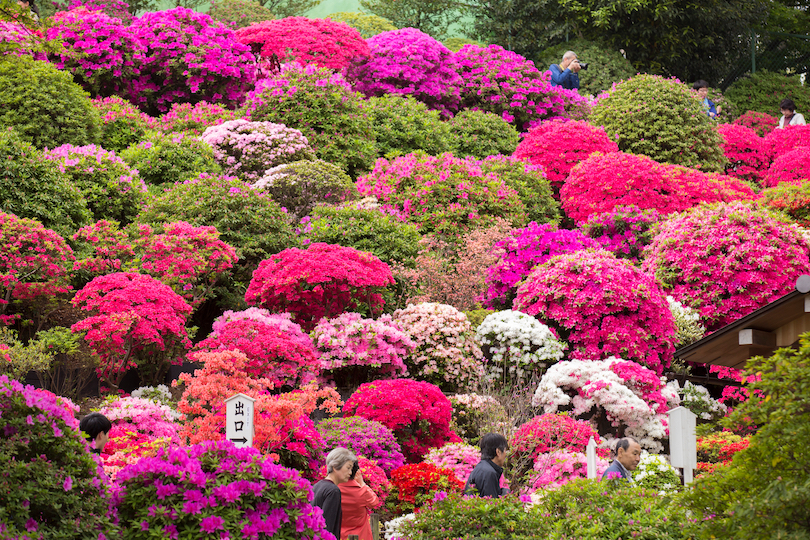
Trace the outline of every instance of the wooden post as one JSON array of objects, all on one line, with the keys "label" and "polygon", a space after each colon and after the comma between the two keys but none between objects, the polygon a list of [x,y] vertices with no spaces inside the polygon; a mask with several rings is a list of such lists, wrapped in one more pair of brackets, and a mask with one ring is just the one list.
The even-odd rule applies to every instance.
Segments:
[{"label": "wooden post", "polygon": [[696,448],[696,415],[684,407],[680,406],[669,411],[670,455],[671,466],[682,468],[683,472],[684,484],[691,483],[693,479],[692,472],[696,467],[697,463]]},{"label": "wooden post", "polygon": [[592,436],[591,436],[588,443],[586,448],[587,468],[587,479],[595,479],[597,475],[596,462],[596,448],[597,444]]},{"label": "wooden post", "polygon": [[376,513],[372,513],[370,516],[370,522],[373,538],[375,540],[380,540],[380,515]]}]

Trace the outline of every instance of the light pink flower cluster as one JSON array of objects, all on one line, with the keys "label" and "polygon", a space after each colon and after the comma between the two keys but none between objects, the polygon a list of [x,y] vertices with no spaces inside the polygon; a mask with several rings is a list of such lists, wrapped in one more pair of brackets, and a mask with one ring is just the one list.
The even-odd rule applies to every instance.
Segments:
[{"label": "light pink flower cluster", "polygon": [[[466,483],[467,479],[474,468],[481,460],[481,450],[471,445],[464,443],[448,443],[441,447],[431,449],[425,457],[424,461],[429,464],[453,471],[460,482]],[[507,487],[505,479],[502,474],[500,480],[501,487]]]},{"label": "light pink flower cluster", "polygon": [[466,315],[450,305],[434,303],[422,303],[394,311],[393,322],[400,328],[406,329],[416,344],[416,349],[406,358],[405,363],[411,376],[437,384],[458,388],[468,388],[476,386],[483,374],[483,355],[476,341],[474,332]]},{"label": "light pink flower cluster", "polygon": [[[585,453],[579,452],[560,451],[538,455],[533,465],[533,470],[530,474],[530,484],[526,494],[531,494],[542,489],[557,488],[574,480],[587,478],[587,458]],[[596,477],[600,479],[611,463],[606,459],[597,456],[596,461]]]},{"label": "light pink flower cluster", "polygon": [[116,426],[127,428],[152,437],[165,437],[179,443],[176,421],[180,415],[169,407],[147,399],[132,397],[125,397],[105,403],[98,411],[105,416]]},{"label": "light pink flower cluster", "polygon": [[299,130],[270,122],[252,122],[242,119],[235,119],[207,128],[200,138],[212,146],[215,157],[223,169],[224,174],[237,176],[243,180],[252,183],[262,177],[267,170],[282,164],[315,158],[306,138]]}]

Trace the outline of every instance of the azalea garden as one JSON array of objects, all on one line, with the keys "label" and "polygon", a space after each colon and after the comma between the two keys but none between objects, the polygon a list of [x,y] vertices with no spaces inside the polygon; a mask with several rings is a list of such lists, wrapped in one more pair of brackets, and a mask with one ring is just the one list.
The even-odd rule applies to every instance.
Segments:
[{"label": "azalea garden", "polygon": [[[12,539],[331,539],[310,487],[325,475],[325,454],[337,446],[356,452],[364,479],[379,497],[380,536],[389,539],[698,539],[810,538],[810,341],[750,361],[746,370],[683,363],[674,352],[787,294],[810,268],[810,125],[776,129],[777,118],[713,94],[726,108],[718,120],[708,118],[688,84],[653,74],[626,76],[593,93],[550,86],[550,72],[500,45],[444,44],[413,27],[368,34],[340,20],[292,17],[239,24],[181,7],[133,16],[124,3],[78,0],[37,24],[24,14],[0,20],[0,496],[0,537]],[[506,435],[511,449],[501,482],[512,494],[496,500],[464,496],[463,485],[480,458],[479,439],[489,431]],[[697,479],[686,486],[669,462],[668,411],[682,405],[699,416]],[[611,445],[622,436],[634,436],[645,450],[633,482],[586,480],[586,444],[596,439],[598,476],[609,466]],[[253,448],[238,448],[225,438],[225,399],[239,392],[255,399]],[[77,425],[90,410],[103,413],[113,424],[104,453],[92,454]],[[713,384],[689,383],[696,374]]]}]

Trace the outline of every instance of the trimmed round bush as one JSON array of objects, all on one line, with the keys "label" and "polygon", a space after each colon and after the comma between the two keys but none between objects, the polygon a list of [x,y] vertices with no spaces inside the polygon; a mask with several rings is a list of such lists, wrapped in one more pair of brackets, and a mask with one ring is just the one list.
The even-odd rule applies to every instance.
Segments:
[{"label": "trimmed round bush", "polygon": [[275,17],[271,10],[259,3],[253,0],[213,0],[207,12],[212,19],[219,21],[230,27],[237,29],[249,26],[263,21],[275,19]]},{"label": "trimmed round bush", "polygon": [[644,155],[658,161],[698,168],[704,171],[722,171],[726,161],[720,147],[721,140],[714,122],[703,111],[692,91],[675,79],[668,79],[652,75],[639,75],[618,84],[608,97],[602,99],[594,106],[590,119],[591,124],[602,126],[608,136],[615,139],[621,151]]},{"label": "trimmed round bush", "polygon": [[810,271],[810,247],[797,227],[778,220],[766,210],[737,202],[736,203],[701,206],[662,222],[658,233],[647,250],[642,268],[656,277],[677,301],[696,310],[709,331],[713,331],[748,314],[794,289],[796,277]]},{"label": "trimmed round bush", "polygon": [[762,191],[762,201],[764,205],[771,209],[782,212],[794,220],[801,226],[806,228],[810,228],[810,182],[805,181],[800,184],[785,183]]},{"label": "trimmed round bush", "polygon": [[336,12],[327,16],[326,19],[345,23],[354,28],[359,32],[364,39],[368,39],[383,32],[397,30],[391,21],[382,17],[373,14],[361,12]]},{"label": "trimmed round bush", "polygon": [[288,17],[276,20],[266,20],[237,30],[236,39],[241,43],[259,50],[261,57],[268,58],[275,55],[280,62],[297,62],[302,65],[311,64],[338,71],[347,67],[353,59],[368,56],[369,46],[357,30],[344,23],[327,19],[311,19],[304,17]]},{"label": "trimmed round bush", "polygon": [[587,360],[602,359],[615,356],[645,365],[660,375],[665,367],[669,367],[674,351],[674,341],[677,329],[663,292],[652,277],[636,268],[629,261],[618,259],[605,250],[587,250],[559,256],[536,268],[518,287],[515,309],[534,316],[554,330],[557,336],[568,343],[570,350],[569,358]]},{"label": "trimmed round bush", "polygon": [[764,140],[753,129],[735,124],[719,124],[718,131],[723,139],[721,146],[728,162],[725,168],[726,174],[752,182],[759,182],[769,165],[769,149]]},{"label": "trimmed round bush", "polygon": [[249,95],[242,113],[252,121],[268,121],[283,124],[291,128],[299,129],[306,137],[318,158],[341,167],[353,178],[370,169],[377,154],[372,121],[360,96],[352,91],[342,76],[327,69],[311,65],[302,68],[296,64],[285,64],[280,70],[257,82],[256,90]]},{"label": "trimmed round bush", "polygon": [[130,146],[120,154],[121,158],[134,169],[138,170],[140,177],[148,185],[170,184],[189,180],[203,173],[218,173],[220,169],[211,146],[195,137],[185,135],[181,133],[167,134],[154,133],[146,138],[143,142]]},{"label": "trimmed round bush", "polygon": [[392,470],[404,465],[405,460],[400,447],[392,431],[382,423],[364,418],[360,416],[350,416],[342,418],[331,418],[318,423],[316,427],[321,434],[327,448],[343,447],[354,451],[356,455],[376,461],[389,477]]},{"label": "trimmed round bush", "polygon": [[738,79],[728,87],[725,93],[726,97],[735,103],[744,111],[752,111],[770,114],[776,114],[779,110],[780,99],[791,98],[797,106],[797,112],[805,113],[810,111],[810,89],[803,85],[800,76],[765,70],[758,70],[753,74],[748,74]]},{"label": "trimmed round bush", "polygon": [[800,185],[806,180],[810,179],[810,170],[807,169],[810,164],[810,146],[802,146],[778,155],[770,166],[765,174],[762,182],[765,187],[774,187],[783,183],[788,183],[796,185]]},{"label": "trimmed round bush", "polygon": [[592,214],[586,222],[581,225],[582,232],[587,236],[595,240],[604,249],[613,253],[616,257],[637,262],[642,258],[643,249],[651,242],[654,235],[654,225],[660,221],[660,215],[654,210],[643,210],[635,205],[615,207],[612,211],[599,214]]},{"label": "trimmed round bush", "polygon": [[5,55],[0,63],[0,103],[4,104],[0,111],[0,128],[13,127],[21,138],[39,148],[47,147],[52,148],[64,144],[82,145],[95,143],[100,135],[101,121],[88,96],[67,72],[61,71],[48,62],[38,61],[29,56]]},{"label": "trimmed round bush", "polygon": [[248,182],[256,182],[267,170],[279,165],[296,161],[314,159],[314,156],[305,137],[298,130],[270,122],[252,122],[242,119],[235,119],[207,128],[201,136],[201,140],[207,143],[213,148],[214,156],[225,174],[239,177]]},{"label": "trimmed round bush", "polygon": [[573,40],[550,47],[545,50],[540,54],[536,63],[540,66],[549,66],[553,64],[559,64],[564,53],[569,50],[574,50],[581,62],[586,62],[592,65],[588,70],[579,72],[580,84],[579,93],[597,95],[603,92],[609,92],[613,84],[633,77],[639,71],[615,48],[606,46],[597,42],[580,39]]},{"label": "trimmed round bush", "polygon": [[542,123],[528,132],[517,146],[514,156],[538,166],[542,166],[557,195],[573,167],[586,159],[594,152],[605,154],[618,151],[618,145],[600,128],[583,121],[549,122]]},{"label": "trimmed round bush", "polygon": [[274,200],[296,218],[304,217],[318,204],[339,203],[356,197],[356,189],[351,179],[340,167],[322,160],[302,160],[279,165],[269,169],[252,185],[253,189],[268,193]]},{"label": "trimmed round bush", "polygon": [[120,158],[114,154],[94,145],[78,147],[64,145],[44,153],[45,158],[54,161],[67,176],[70,182],[80,188],[94,220],[111,219],[123,224],[131,223],[140,210],[147,190],[137,171],[132,169]]},{"label": "trimmed round bush", "polygon": [[495,154],[511,155],[518,145],[519,135],[514,127],[497,115],[485,111],[471,110],[463,110],[448,122],[450,131],[454,135],[450,140],[450,151],[458,156],[471,156],[481,160]]},{"label": "trimmed round bush", "polygon": [[117,96],[104,98],[99,97],[92,100],[93,107],[98,111],[102,122],[99,140],[103,141],[105,149],[115,152],[119,152],[134,144],[141,142],[147,137],[148,130],[152,127],[153,119],[142,112],[129,102]]},{"label": "trimmed round bush", "polygon": [[525,161],[511,156],[497,155],[492,155],[479,162],[482,172],[487,175],[493,175],[501,180],[509,187],[515,190],[526,208],[527,220],[539,222],[557,222],[560,216],[559,205],[554,197],[551,186],[545,175],[543,167],[529,163]]},{"label": "trimmed round bush", "polygon": [[91,221],[92,217],[80,188],[71,182],[68,175],[60,171],[57,163],[44,158],[43,154],[28,143],[24,142],[15,132],[9,129],[0,131],[0,207],[4,212],[12,213],[21,218],[31,218],[40,222],[46,227],[66,237]]},{"label": "trimmed round bush", "polygon": [[6,538],[115,538],[120,534],[108,483],[99,459],[92,454],[74,416],[79,409],[68,400],[0,375],[0,425],[3,435],[0,439],[0,459],[4,460],[3,473],[0,477],[0,532]]},{"label": "trimmed round bush", "polygon": [[175,132],[182,132],[199,136],[208,128],[236,118],[234,112],[219,104],[202,101],[194,104],[188,103],[173,103],[169,111],[153,121],[153,127],[166,133]]},{"label": "trimmed round bush", "polygon": [[758,136],[763,137],[777,128],[779,119],[778,117],[765,113],[753,111],[746,111],[732,122],[736,125],[740,125],[754,130]]},{"label": "trimmed round bush", "polygon": [[410,96],[395,94],[385,94],[381,96],[368,99],[369,113],[372,119],[378,148],[378,155],[389,158],[419,150],[431,155],[438,155],[450,150],[453,139],[449,124],[442,121],[438,111],[429,109],[425,104]]},{"label": "trimmed round bush", "polygon": [[347,79],[352,82],[354,88],[367,96],[380,96],[386,94],[398,94],[409,95],[426,104],[429,108],[438,110],[445,116],[450,116],[458,109],[459,101],[458,85],[460,81],[456,72],[452,52],[435,39],[415,28],[405,28],[381,33],[368,39],[370,53],[366,58],[357,60],[347,71]]}]

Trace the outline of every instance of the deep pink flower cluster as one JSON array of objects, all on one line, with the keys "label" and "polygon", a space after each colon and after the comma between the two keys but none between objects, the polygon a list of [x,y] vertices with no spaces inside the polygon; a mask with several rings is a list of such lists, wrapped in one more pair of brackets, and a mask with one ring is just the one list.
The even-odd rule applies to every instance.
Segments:
[{"label": "deep pink flower cluster", "polygon": [[800,185],[810,179],[810,173],[808,167],[810,164],[810,146],[801,146],[777,155],[765,174],[762,182],[765,187],[775,187],[782,183]]},{"label": "deep pink flower cluster", "polygon": [[758,136],[763,137],[778,127],[778,118],[768,114],[754,111],[748,111],[743,114],[733,121],[733,124],[743,126],[754,130]]},{"label": "deep pink flower cluster", "polygon": [[73,10],[84,9],[91,12],[100,11],[111,17],[117,18],[127,23],[131,22],[132,16],[129,10],[130,7],[128,3],[122,0],[74,0],[68,5],[68,10]]},{"label": "deep pink flower cluster", "polygon": [[271,311],[291,313],[295,321],[306,330],[311,330],[322,317],[333,317],[347,311],[379,311],[384,304],[381,292],[383,288],[393,284],[394,280],[390,268],[372,254],[341,246],[314,242],[305,249],[289,248],[262,261],[254,273],[244,298],[248,304],[257,304]]},{"label": "deep pink flower cluster", "polygon": [[461,78],[461,108],[487,111],[497,114],[520,129],[526,129],[528,122],[564,115],[564,98],[551,87],[549,74],[540,72],[533,63],[520,55],[497,45],[483,47],[476,45],[465,45],[454,56],[456,67]]},{"label": "deep pink flower cluster", "polygon": [[769,133],[765,137],[765,141],[769,154],[769,160],[772,162],[781,155],[799,147],[810,147],[810,125],[798,125],[794,126],[788,126],[783,129],[776,129]]},{"label": "deep pink flower cluster", "polygon": [[573,167],[595,152],[605,154],[618,151],[618,145],[599,127],[593,126],[583,121],[547,121],[530,130],[518,145],[513,156],[543,167],[554,189],[558,192]]},{"label": "deep pink flower cluster", "polygon": [[634,205],[644,209],[654,209],[663,214],[680,212],[703,202],[727,202],[735,200],[754,200],[756,196],[751,188],[738,180],[729,176],[705,173],[681,166],[659,163],[645,156],[616,152],[603,155],[593,155],[573,169],[561,190],[562,206],[568,216],[578,222],[586,221],[591,214],[608,212],[621,205]]},{"label": "deep pink flower cluster", "polygon": [[637,261],[641,259],[643,249],[652,241],[653,227],[661,219],[657,211],[651,209],[643,210],[633,205],[628,206],[618,206],[611,211],[600,214],[592,214],[585,223],[581,224],[581,230],[588,236],[600,244],[602,248],[608,250],[618,257]]},{"label": "deep pink flower cluster", "polygon": [[311,64],[335,70],[341,70],[347,67],[351,61],[369,55],[369,45],[356,29],[342,22],[325,19],[311,19],[304,17],[289,17],[281,19],[262,21],[236,31],[236,38],[240,43],[256,48],[264,60],[274,55],[282,62],[297,62],[302,65]]},{"label": "deep pink flower cluster", "polygon": [[732,176],[755,182],[759,182],[770,164],[768,147],[763,139],[752,129],[741,125],[729,124],[720,124],[717,129],[723,140],[721,146],[725,155],[729,162],[726,166],[726,173]]},{"label": "deep pink flower cluster", "polygon": [[[587,421],[575,419],[564,413],[544,414],[537,416],[520,426],[510,440],[510,449],[515,458],[519,459],[524,456],[530,456],[533,462],[540,454],[563,451],[585,453],[590,437],[594,437],[597,444],[602,442],[598,433]],[[609,453],[608,448],[597,448],[597,453],[600,457],[607,458]]]},{"label": "deep pink flower cluster", "polygon": [[472,158],[460,159],[447,152],[435,158],[419,151],[390,160],[378,159],[372,172],[359,178],[356,185],[363,196],[375,196],[382,204],[382,209],[401,216],[417,225],[422,233],[434,232],[458,234],[469,229],[485,227],[494,223],[495,218],[503,218],[517,224],[525,223],[525,207],[516,192],[494,173],[484,173],[480,162]]},{"label": "deep pink flower cluster", "polygon": [[648,249],[642,268],[656,275],[676,300],[698,311],[702,321],[711,332],[778,298],[792,289],[798,276],[810,272],[810,249],[798,228],[777,220],[768,212],[739,202],[735,203],[701,206],[664,221]]},{"label": "deep pink flower cluster", "polygon": [[325,441],[327,448],[343,447],[353,450],[358,456],[362,455],[376,462],[386,475],[390,475],[391,471],[402,466],[405,462],[400,446],[395,437],[393,431],[380,422],[367,419],[361,416],[351,416],[343,418],[334,418],[322,421],[317,426]]},{"label": "deep pink flower cluster", "polygon": [[166,112],[172,103],[207,101],[235,106],[241,103],[247,90],[253,85],[255,78],[255,63],[249,47],[236,42],[233,31],[224,27],[206,15],[181,7],[170,10],[146,13],[134,20],[130,28],[130,33],[146,47],[143,60],[139,67],[140,75],[132,81],[129,99],[150,111]]},{"label": "deep pink flower cluster", "polygon": [[409,95],[425,103],[429,108],[440,110],[444,116],[451,116],[459,107],[459,88],[461,80],[456,72],[453,53],[442,44],[430,36],[414,28],[405,28],[380,33],[367,40],[371,53],[348,68],[347,77],[353,84],[355,89],[370,97],[391,94]]},{"label": "deep pink flower cluster", "polygon": [[513,230],[508,238],[496,244],[494,249],[500,249],[505,252],[498,262],[487,270],[486,282],[488,287],[483,300],[484,304],[491,309],[510,309],[517,293],[518,284],[528,276],[534,268],[544,263],[555,256],[591,248],[598,248],[599,244],[576,230],[559,229],[553,224],[538,224],[532,221],[527,227]]},{"label": "deep pink flower cluster", "polygon": [[320,479],[319,473],[326,456],[325,452],[326,448],[323,438],[316,428],[312,420],[307,415],[299,415],[295,418],[286,421],[282,430],[284,437],[278,444],[267,449],[279,456],[278,464],[300,471],[302,476],[313,483]]},{"label": "deep pink flower cluster", "polygon": [[557,332],[558,336],[569,344],[571,358],[587,360],[603,359],[613,355],[640,363],[659,373],[671,363],[677,328],[664,294],[651,276],[639,270],[628,261],[620,259],[603,250],[589,250],[562,255],[535,269],[518,288],[515,308],[536,317]]},{"label": "deep pink flower cluster", "polygon": [[196,103],[174,103],[168,112],[153,120],[154,127],[166,133],[177,132],[187,132],[196,135],[202,135],[206,128],[214,126],[226,121],[234,119],[235,115],[234,111],[230,110],[219,104],[202,101]]},{"label": "deep pink flower cluster", "polygon": [[409,463],[417,463],[432,448],[440,447],[447,442],[459,442],[460,440],[450,429],[450,421],[452,413],[452,405],[437,386],[408,379],[374,381],[361,385],[345,404],[343,410],[344,417],[361,416],[371,420],[379,421],[393,431]]}]

